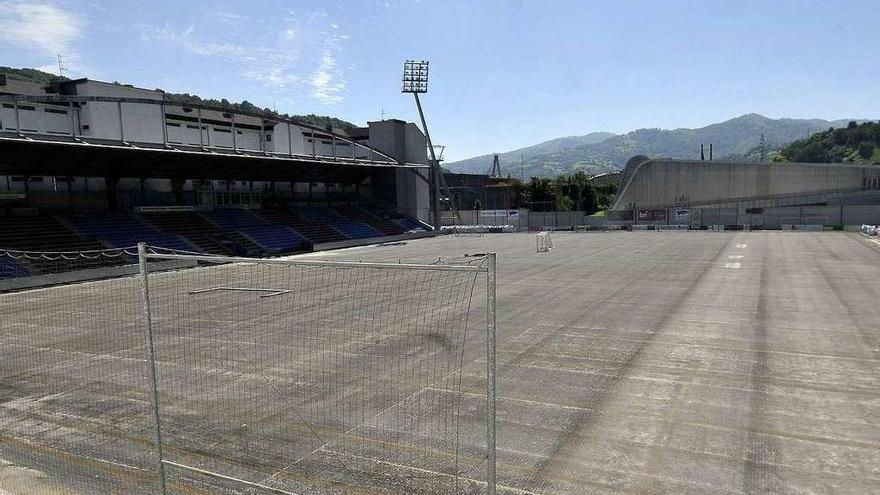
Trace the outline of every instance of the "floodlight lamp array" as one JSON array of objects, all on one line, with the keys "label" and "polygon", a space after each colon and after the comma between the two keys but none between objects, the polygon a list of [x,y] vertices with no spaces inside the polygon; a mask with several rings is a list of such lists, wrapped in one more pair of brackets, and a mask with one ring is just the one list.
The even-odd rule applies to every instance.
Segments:
[{"label": "floodlight lamp array", "polygon": [[426,93],[428,88],[428,82],[429,62],[422,60],[406,60],[404,65],[402,93]]}]

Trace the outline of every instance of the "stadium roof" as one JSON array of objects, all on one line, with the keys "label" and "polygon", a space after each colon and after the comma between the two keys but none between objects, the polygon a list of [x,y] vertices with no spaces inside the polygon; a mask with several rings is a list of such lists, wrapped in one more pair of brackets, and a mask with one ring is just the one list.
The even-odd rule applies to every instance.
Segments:
[{"label": "stadium roof", "polygon": [[0,136],[0,175],[33,175],[170,178],[177,177],[215,179],[261,180],[268,181],[358,182],[378,169],[406,168],[417,169],[423,166],[338,158],[292,156],[282,157],[254,151],[203,151],[197,147],[164,148],[159,146],[123,145],[117,142],[100,143],[79,141],[9,137]]}]

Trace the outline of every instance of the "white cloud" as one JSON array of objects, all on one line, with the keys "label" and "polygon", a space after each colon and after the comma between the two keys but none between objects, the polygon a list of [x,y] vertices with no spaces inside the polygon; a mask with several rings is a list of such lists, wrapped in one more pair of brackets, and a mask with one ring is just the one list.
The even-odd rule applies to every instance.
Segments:
[{"label": "white cloud", "polygon": [[178,33],[168,27],[156,28],[151,32],[142,33],[142,39],[146,41],[154,41],[170,43],[178,46],[196,55],[209,56],[223,58],[229,60],[246,60],[252,57],[247,47],[245,46],[233,43],[224,43],[204,42],[193,37],[194,28],[191,24],[182,33]]},{"label": "white cloud", "polygon": [[201,36],[198,28],[191,25],[181,28],[141,26],[141,37],[144,41],[169,44],[195,55],[219,59],[238,69],[241,76],[274,90],[284,92],[277,97],[289,97],[293,95],[307,96],[327,105],[343,102],[346,83],[343,70],[338,67],[336,58],[342,49],[342,43],[350,38],[347,34],[336,34],[339,26],[334,24],[324,24],[323,29],[308,26],[313,22],[328,15],[322,11],[302,16],[300,22],[284,21],[274,30],[257,37],[243,38],[229,37],[229,41],[219,42],[207,41]]},{"label": "white cloud", "polygon": [[310,83],[312,87],[312,96],[319,101],[326,104],[333,104],[341,102],[343,99],[339,94],[345,87],[345,81],[340,79],[333,73],[336,65],[335,59],[332,54],[326,54],[322,56],[322,60],[319,68],[315,71],[310,79]]},{"label": "white cloud", "polygon": [[222,21],[227,22],[237,22],[242,21],[247,19],[247,16],[240,14],[228,12],[213,12],[212,15],[216,18]]},{"label": "white cloud", "polygon": [[347,83],[342,74],[337,68],[335,53],[339,51],[339,42],[342,37],[336,36],[332,36],[327,39],[325,47],[322,51],[319,65],[312,75],[309,81],[312,88],[311,96],[321,102],[327,104],[335,104],[343,101],[343,97],[341,94],[345,88]]},{"label": "white cloud", "polygon": [[282,67],[274,67],[261,70],[255,70],[251,69],[243,71],[243,75],[249,79],[259,82],[266,86],[278,89],[283,89],[302,82],[302,77],[297,74],[293,74],[286,72]]},{"label": "white cloud", "polygon": [[68,53],[73,51],[74,43],[80,38],[83,31],[82,21],[79,17],[69,12],[48,4],[13,2],[0,1],[0,42],[22,46],[39,51],[46,55],[54,56],[59,53]]}]

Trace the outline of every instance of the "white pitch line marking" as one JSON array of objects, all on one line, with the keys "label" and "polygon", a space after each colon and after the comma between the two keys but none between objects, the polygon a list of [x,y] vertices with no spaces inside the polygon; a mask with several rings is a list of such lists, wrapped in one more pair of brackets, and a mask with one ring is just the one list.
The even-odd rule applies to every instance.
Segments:
[{"label": "white pitch line marking", "polygon": [[736,243],[736,248],[740,249],[744,249],[747,248],[747,244],[743,243],[738,243],[737,245]]},{"label": "white pitch line marking", "polygon": [[741,263],[737,262],[734,262],[730,263],[725,263],[725,268],[730,269],[738,269],[742,267]]},{"label": "white pitch line marking", "polygon": [[737,259],[741,259],[745,257],[742,255],[730,255],[729,254],[728,259],[732,259],[736,260]]}]

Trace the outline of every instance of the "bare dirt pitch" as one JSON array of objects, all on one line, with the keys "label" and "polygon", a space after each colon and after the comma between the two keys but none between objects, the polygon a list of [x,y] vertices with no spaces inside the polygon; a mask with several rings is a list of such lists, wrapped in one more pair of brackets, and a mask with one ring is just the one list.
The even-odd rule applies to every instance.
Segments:
[{"label": "bare dirt pitch", "polygon": [[[498,252],[498,454],[499,494],[665,493],[720,494],[797,493],[876,493],[880,478],[880,250],[860,236],[836,233],[730,232],[641,232],[605,234],[554,234],[554,251],[536,254],[533,235],[452,236],[346,250],[316,256],[336,260],[424,261],[490,251]],[[0,362],[0,458],[0,481],[19,477],[2,473],[11,463],[41,471],[41,486],[52,482],[76,488],[68,493],[89,493],[89,471],[107,469],[106,465],[83,466],[81,479],[52,481],[52,468],[58,464],[30,446],[27,438],[38,433],[95,450],[114,450],[136,475],[149,460],[126,452],[149,437],[149,422],[134,420],[145,406],[140,392],[120,390],[104,410],[82,412],[92,414],[87,430],[70,428],[71,418],[42,414],[39,404],[66,399],[40,395],[40,385],[3,371],[10,365]],[[464,468],[474,459],[468,447],[481,445],[481,400],[485,392],[485,354],[480,335],[474,331],[468,334],[462,388],[473,401],[462,408]],[[59,315],[40,333],[43,352],[59,351],[77,343],[63,337],[65,316]],[[16,339],[5,314],[1,315],[0,347]],[[51,290],[77,291],[83,298],[108,293],[79,286]],[[474,299],[473,315],[483,315],[484,301]],[[482,466],[478,465],[464,476],[479,480]],[[128,358],[125,350],[108,352],[120,361]],[[135,381],[143,379],[140,371],[120,376]],[[483,328],[480,321],[471,321],[471,330]]]}]

